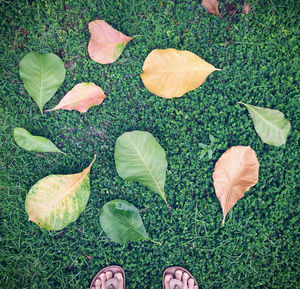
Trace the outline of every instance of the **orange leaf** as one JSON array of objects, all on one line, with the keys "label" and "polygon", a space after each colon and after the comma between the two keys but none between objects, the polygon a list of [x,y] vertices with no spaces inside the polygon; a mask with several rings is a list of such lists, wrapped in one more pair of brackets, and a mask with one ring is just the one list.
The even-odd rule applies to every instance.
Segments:
[{"label": "orange leaf", "polygon": [[258,179],[259,165],[255,151],[249,146],[233,146],[224,153],[217,162],[214,169],[213,176],[215,191],[223,210],[223,215],[222,226],[224,226],[226,216],[235,203],[243,197],[245,192],[257,183]]},{"label": "orange leaf", "polygon": [[247,14],[251,11],[251,9],[250,5],[246,2],[244,2],[243,7],[242,13]]},{"label": "orange leaf", "polygon": [[93,83],[81,83],[74,86],[63,98],[55,107],[51,109],[45,111],[50,111],[62,109],[71,110],[76,110],[80,112],[86,112],[90,107],[101,104],[106,96],[101,88]]},{"label": "orange leaf", "polygon": [[155,49],[146,57],[143,67],[143,73],[140,75],[144,84],[148,90],[158,96],[165,98],[170,98],[179,97],[201,85],[205,80],[209,74],[216,70],[220,70],[205,61],[193,53],[188,51],[182,51],[170,48],[168,49]]},{"label": "orange leaf", "polygon": [[220,13],[218,9],[219,2],[216,0],[203,0],[201,4],[202,6],[208,10],[208,12],[216,15],[220,17],[220,18],[224,18],[223,17]]},{"label": "orange leaf", "polygon": [[89,23],[89,30],[91,34],[91,38],[88,47],[88,51],[91,58],[95,61],[102,64],[106,64],[114,62],[118,58],[122,52],[126,45],[134,37],[129,37],[116,30],[104,21],[102,20],[96,20]]}]

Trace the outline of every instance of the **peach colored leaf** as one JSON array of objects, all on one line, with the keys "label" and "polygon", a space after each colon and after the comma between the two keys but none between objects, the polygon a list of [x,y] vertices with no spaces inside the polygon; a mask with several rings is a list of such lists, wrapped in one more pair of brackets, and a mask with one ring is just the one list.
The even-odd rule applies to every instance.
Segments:
[{"label": "peach colored leaf", "polygon": [[202,6],[207,9],[209,13],[214,14],[220,17],[220,18],[224,18],[223,17],[220,13],[218,8],[219,2],[216,0],[203,0],[201,3]]},{"label": "peach colored leaf", "polygon": [[170,49],[155,49],[146,57],[143,67],[143,71],[140,75],[144,84],[149,91],[158,96],[165,98],[169,98],[180,97],[186,93],[200,86],[211,73],[216,70],[220,70],[205,61],[192,52],[173,49],[169,48]]},{"label": "peach colored leaf", "polygon": [[102,64],[107,64],[116,61],[121,54],[126,45],[134,37],[129,37],[116,30],[111,26],[102,20],[96,20],[89,23],[89,30],[91,34],[91,38],[88,47],[88,51],[91,58],[95,61]]},{"label": "peach colored leaf", "polygon": [[35,223],[39,226],[48,230],[60,230],[77,219],[85,208],[89,198],[90,192],[90,180],[89,176],[91,167],[96,159],[96,154],[93,160],[89,166],[80,173],[65,175],[49,175],[35,183],[31,188],[26,197],[25,204],[25,209],[29,217],[29,220]]},{"label": "peach colored leaf", "polygon": [[106,96],[101,88],[93,83],[81,83],[74,86],[63,98],[58,105],[51,109],[45,111],[50,111],[62,109],[71,110],[76,110],[80,112],[86,112],[90,107],[101,104]]},{"label": "peach colored leaf", "polygon": [[257,183],[258,180],[259,166],[258,160],[255,151],[249,146],[233,146],[222,155],[217,162],[214,169],[213,176],[214,185],[216,194],[221,204],[223,211],[223,215],[222,226],[224,226],[226,216],[235,203],[243,197],[245,192]]},{"label": "peach colored leaf", "polygon": [[249,4],[247,3],[249,2],[244,2],[243,7],[242,13],[247,14],[251,11],[251,8]]}]

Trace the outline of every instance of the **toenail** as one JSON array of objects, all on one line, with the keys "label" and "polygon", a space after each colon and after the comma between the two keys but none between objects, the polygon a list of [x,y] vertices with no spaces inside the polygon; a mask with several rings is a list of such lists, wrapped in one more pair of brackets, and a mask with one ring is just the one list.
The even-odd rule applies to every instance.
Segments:
[{"label": "toenail", "polygon": [[95,284],[97,284],[101,283],[101,280],[99,279],[98,278],[95,282]]},{"label": "toenail", "polygon": [[115,273],[115,276],[118,280],[122,280],[123,278],[122,274],[120,273]]},{"label": "toenail", "polygon": [[188,279],[188,284],[191,285],[195,284],[194,283],[194,280],[191,278]]},{"label": "toenail", "polygon": [[188,273],[185,272],[183,275],[184,280],[185,279],[188,279],[189,276]]}]

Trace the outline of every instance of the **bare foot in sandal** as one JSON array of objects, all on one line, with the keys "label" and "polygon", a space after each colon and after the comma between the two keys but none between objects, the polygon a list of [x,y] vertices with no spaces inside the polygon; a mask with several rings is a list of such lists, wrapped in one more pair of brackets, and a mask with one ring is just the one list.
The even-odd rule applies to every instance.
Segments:
[{"label": "bare foot in sandal", "polygon": [[163,281],[163,288],[166,289],[198,289],[197,283],[193,276],[186,270],[180,267],[171,267],[167,269],[166,269],[163,275],[164,280]]},{"label": "bare foot in sandal", "polygon": [[125,274],[122,268],[118,266],[110,266],[103,269],[97,273],[92,282],[90,288],[93,289],[125,289]]}]

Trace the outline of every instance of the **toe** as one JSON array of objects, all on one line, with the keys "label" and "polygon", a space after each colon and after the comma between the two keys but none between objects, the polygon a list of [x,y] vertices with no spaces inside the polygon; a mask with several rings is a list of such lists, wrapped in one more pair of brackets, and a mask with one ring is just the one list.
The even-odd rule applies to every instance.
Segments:
[{"label": "toe", "polygon": [[101,273],[100,276],[100,278],[102,282],[102,284],[105,284],[106,280],[106,276],[105,273]]},{"label": "toe", "polygon": [[103,282],[99,279],[98,278],[95,282],[95,289],[101,289],[102,283]]},{"label": "toe", "polygon": [[193,278],[189,278],[188,281],[188,289],[194,289],[194,282]]},{"label": "toe", "polygon": [[106,274],[106,278],[107,280],[111,279],[113,274],[112,273],[111,271],[108,271],[104,274]]},{"label": "toe", "polygon": [[173,276],[170,274],[166,274],[165,277],[165,289],[170,289],[170,284],[169,283],[172,278],[173,280]]},{"label": "toe", "polygon": [[187,281],[189,277],[188,273],[184,272],[182,276],[182,280],[184,287],[183,285],[183,289],[187,289],[188,288],[187,285]]},{"label": "toe", "polygon": [[183,272],[180,270],[176,270],[175,274],[175,278],[181,281],[182,280],[182,276]]},{"label": "toe", "polygon": [[123,277],[121,273],[119,272],[114,275],[114,276],[117,280],[122,281],[123,279]]},{"label": "toe", "polygon": [[118,288],[116,289],[123,289],[123,277],[122,273],[118,272],[114,274],[114,278],[115,278],[119,281],[118,286]]},{"label": "toe", "polygon": [[195,284],[194,289],[198,289],[198,286],[196,285]]}]

